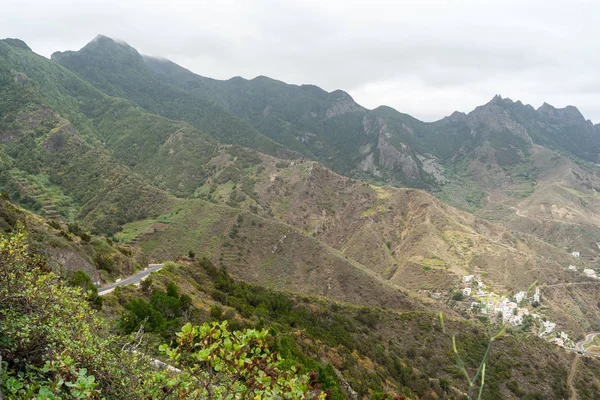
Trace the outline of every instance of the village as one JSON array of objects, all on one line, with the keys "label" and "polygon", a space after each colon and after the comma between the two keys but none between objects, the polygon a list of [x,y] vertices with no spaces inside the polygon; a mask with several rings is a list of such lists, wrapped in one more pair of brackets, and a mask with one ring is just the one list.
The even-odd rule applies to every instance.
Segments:
[{"label": "village", "polygon": [[[477,275],[467,275],[462,277],[461,287],[456,291],[450,292],[453,301],[458,301],[455,306],[465,313],[482,317],[486,317],[492,322],[506,325],[515,328],[519,328],[525,332],[535,332],[536,335],[562,347],[575,350],[575,341],[570,338],[566,332],[556,332],[556,324],[543,315],[543,307],[539,308],[542,302],[541,293],[541,288],[535,284],[526,291],[521,291],[509,296],[498,294],[488,287],[481,276]],[[600,279],[600,268],[595,269],[573,265],[569,265],[566,269],[582,274],[591,279]],[[433,299],[440,300],[443,296],[441,292],[428,293]],[[584,257],[580,252],[574,251],[570,253],[573,258],[580,258]],[[420,293],[425,294],[428,290],[421,290]],[[600,241],[597,246],[600,248]]]},{"label": "village", "polygon": [[499,295],[490,290],[480,276],[468,275],[463,277],[462,284],[462,295],[463,301],[470,301],[469,311],[473,313],[488,316],[490,320],[514,327],[522,327],[526,329],[537,329],[537,335],[561,347],[574,348],[576,343],[564,332],[555,332],[556,324],[532,310],[541,304],[541,288],[536,286],[532,293],[521,291],[509,297]]}]

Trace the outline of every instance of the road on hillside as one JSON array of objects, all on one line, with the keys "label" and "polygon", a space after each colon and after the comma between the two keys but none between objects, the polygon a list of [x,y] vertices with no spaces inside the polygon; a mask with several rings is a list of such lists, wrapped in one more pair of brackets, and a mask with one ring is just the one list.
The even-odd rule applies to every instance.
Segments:
[{"label": "road on hillside", "polygon": [[585,351],[584,346],[588,344],[593,340],[595,336],[600,335],[600,332],[593,332],[588,334],[587,334],[584,340],[579,342],[576,344],[576,348],[577,350],[582,352]]},{"label": "road on hillside", "polygon": [[134,284],[138,284],[145,278],[152,273],[162,269],[163,264],[150,264],[147,269],[141,271],[136,274],[117,282],[110,284],[98,289],[98,294],[103,295],[107,294],[114,290],[116,287],[125,285]]}]

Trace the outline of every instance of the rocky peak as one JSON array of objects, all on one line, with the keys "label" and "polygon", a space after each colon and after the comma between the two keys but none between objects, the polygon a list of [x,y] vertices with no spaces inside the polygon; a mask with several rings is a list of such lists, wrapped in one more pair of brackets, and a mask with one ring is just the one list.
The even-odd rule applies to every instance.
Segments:
[{"label": "rocky peak", "polygon": [[363,107],[357,104],[349,94],[341,90],[337,90],[331,93],[330,93],[329,97],[333,100],[333,104],[326,110],[326,117],[330,118],[347,113],[365,111]]},{"label": "rocky peak", "polygon": [[[526,129],[513,118],[512,112],[518,104],[507,98],[504,99],[497,95],[488,103],[482,106],[478,107],[468,115],[469,124],[474,135],[478,133],[489,134],[496,132],[509,133],[521,138],[531,144],[532,140],[528,134]],[[520,104],[523,108],[524,107],[521,102]]]},{"label": "rocky peak", "polygon": [[557,108],[547,103],[542,103],[544,104],[537,109],[538,113],[547,118],[549,118],[555,121],[562,120],[567,123],[587,123],[584,117],[578,109],[574,106],[569,105],[563,108]]},{"label": "rocky peak", "polygon": [[464,112],[455,111],[450,115],[442,119],[442,121],[447,121],[451,122],[456,123],[464,122],[467,118],[467,114],[463,113]]},{"label": "rocky peak", "polygon": [[508,100],[508,102],[512,102],[509,98],[503,99],[500,94],[496,94],[488,103],[489,104],[502,105],[506,103]]}]

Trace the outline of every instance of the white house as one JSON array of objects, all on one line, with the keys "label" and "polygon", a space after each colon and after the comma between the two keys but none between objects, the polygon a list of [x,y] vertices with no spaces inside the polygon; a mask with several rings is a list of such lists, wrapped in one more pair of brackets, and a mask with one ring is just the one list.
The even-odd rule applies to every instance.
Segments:
[{"label": "white house", "polygon": [[463,295],[467,297],[470,297],[471,295],[471,288],[464,288],[463,291]]},{"label": "white house", "polygon": [[526,308],[519,308],[517,314],[518,315],[523,317],[524,316],[529,315],[529,310]]},{"label": "white house", "polygon": [[597,272],[592,269],[587,268],[589,269],[584,269],[583,272],[586,276],[593,278],[597,278]]},{"label": "white house", "polygon": [[517,293],[514,297],[517,303],[519,303],[526,298],[526,292],[522,291],[521,291]]},{"label": "white house", "polygon": [[552,322],[548,321],[545,321],[544,323],[543,321],[543,325],[545,329],[546,330],[542,333],[544,334],[548,334],[554,331],[556,324]]},{"label": "white house", "polygon": [[540,303],[540,291],[539,287],[536,287],[532,302],[535,303]]},{"label": "white house", "polygon": [[572,251],[572,256],[575,257],[579,258],[581,254],[579,253],[581,252],[578,252],[574,251],[573,253]]},{"label": "white house", "polygon": [[468,275],[463,277],[463,281],[466,283],[468,283],[472,282],[472,281],[474,277],[474,275]]},{"label": "white house", "polygon": [[568,269],[573,271],[577,271],[578,270],[576,266],[572,265],[569,265]]}]

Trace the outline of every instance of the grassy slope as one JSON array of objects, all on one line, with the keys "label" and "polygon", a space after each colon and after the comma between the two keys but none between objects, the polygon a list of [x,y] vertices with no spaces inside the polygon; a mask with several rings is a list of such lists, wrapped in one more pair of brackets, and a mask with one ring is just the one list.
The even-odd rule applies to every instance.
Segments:
[{"label": "grassy slope", "polygon": [[185,256],[190,249],[199,256],[206,256],[224,266],[238,277],[251,282],[257,282],[269,287],[323,295],[342,301],[404,309],[422,308],[421,301],[391,284],[356,262],[345,258],[341,253],[288,225],[228,207],[213,204],[200,200],[186,200],[178,203],[171,217],[148,224],[142,222],[126,225],[122,236],[132,238],[151,257],[157,261]]},{"label": "grassy slope", "polygon": [[[113,231],[122,223],[157,213],[170,201],[166,194],[145,184],[141,177],[119,164],[105,151],[89,143],[68,120],[61,118],[56,111],[48,106],[45,97],[39,89],[39,85],[22,73],[10,71],[10,57],[0,58],[1,91],[3,100],[0,132],[4,139],[3,149],[6,156],[3,160],[5,171],[3,175],[4,187],[9,187],[18,192],[27,191],[27,185],[20,181],[15,183],[15,169],[45,180],[52,188],[45,187],[52,195],[47,201],[65,196],[71,200],[66,208],[77,208],[77,217],[93,225],[97,231]],[[0,43],[0,50],[13,56],[11,48],[4,43]]]},{"label": "grassy slope", "polygon": [[[282,221],[340,252],[345,257],[366,266],[382,278],[414,290],[421,289],[444,292],[459,286],[462,275],[478,273],[484,276],[487,284],[502,293],[512,293],[525,289],[534,282],[551,285],[586,280],[582,277],[565,269],[573,260],[567,252],[542,241],[531,235],[515,232],[443,205],[433,197],[421,191],[388,187],[376,187],[337,175],[313,162],[287,162],[230,148],[222,150],[222,154],[211,161],[215,167],[205,186],[198,191],[198,196],[216,203],[227,204],[265,217]],[[565,303],[574,309],[589,305],[588,312],[563,314],[556,303],[549,311],[554,318],[561,321],[561,327],[577,334],[591,325],[596,327],[600,313],[594,302],[579,302],[574,295]],[[167,248],[174,246],[183,247],[179,254],[184,254],[186,245],[192,249],[193,241],[182,245],[176,239],[179,233],[192,229],[173,225],[171,236],[172,245],[164,243],[166,235],[158,239],[140,238]],[[292,260],[297,256],[289,249],[285,248]],[[276,243],[276,239],[266,244],[271,249]],[[237,259],[255,262],[240,255]],[[590,263],[582,259],[581,264],[586,265]],[[225,232],[232,227],[227,224]]]},{"label": "grassy slope", "polygon": [[112,280],[121,275],[128,275],[147,264],[147,259],[137,248],[122,244],[116,245],[101,237],[87,236],[74,224],[69,225],[45,218],[30,212],[14,204],[5,198],[0,196],[0,229],[7,231],[14,230],[20,223],[30,234],[30,250],[46,255],[52,261],[52,265],[67,271],[81,270],[88,274],[95,283]]},{"label": "grassy slope", "polygon": [[[124,288],[107,297],[109,314],[117,316],[123,305],[132,298],[146,298],[153,288],[164,290],[168,282],[174,281],[183,293],[191,294],[196,311],[189,314],[197,322],[227,318],[237,326],[267,326],[280,335],[275,349],[282,352],[286,359],[299,363],[309,370],[318,368],[320,379],[327,377],[334,398],[344,398],[350,394],[347,385],[361,398],[367,398],[383,392],[410,394],[425,398],[460,398],[466,387],[464,379],[455,367],[450,335],[455,334],[458,348],[471,371],[475,368],[485,349],[486,337],[485,327],[458,319],[445,318],[446,334],[442,331],[438,316],[434,313],[409,311],[402,312],[351,305],[312,295],[298,295],[225,279],[220,274],[197,263],[186,262],[184,266],[171,266],[153,275],[151,287],[145,292],[138,289]],[[568,395],[567,376],[573,355],[533,337],[506,335],[492,345],[492,352],[486,370],[486,387],[483,398],[490,399],[536,396],[549,399],[559,399]],[[593,360],[579,371],[590,379],[586,382],[579,382],[581,393],[589,393],[598,387],[598,361]]]}]

